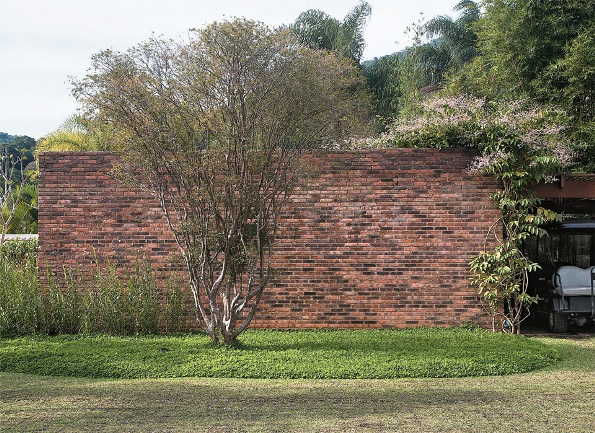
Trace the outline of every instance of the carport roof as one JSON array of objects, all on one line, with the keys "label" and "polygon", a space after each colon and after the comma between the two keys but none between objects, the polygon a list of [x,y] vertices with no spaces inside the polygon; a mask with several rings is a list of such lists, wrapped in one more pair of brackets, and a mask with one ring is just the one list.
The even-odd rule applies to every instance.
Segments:
[{"label": "carport roof", "polygon": [[541,199],[556,199],[560,198],[573,199],[595,199],[595,174],[561,174],[556,176],[556,181],[549,183],[539,183],[532,188]]}]

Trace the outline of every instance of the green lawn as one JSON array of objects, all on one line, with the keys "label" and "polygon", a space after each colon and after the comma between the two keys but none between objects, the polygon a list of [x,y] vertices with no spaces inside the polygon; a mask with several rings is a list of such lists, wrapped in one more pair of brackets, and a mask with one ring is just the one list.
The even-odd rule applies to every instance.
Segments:
[{"label": "green lawn", "polygon": [[595,432],[595,338],[572,340],[545,338],[538,341],[559,354],[559,362],[535,372],[498,376],[459,378],[316,380],[196,378],[142,379],[90,379],[38,376],[16,373],[0,373],[0,432],[318,432]]}]

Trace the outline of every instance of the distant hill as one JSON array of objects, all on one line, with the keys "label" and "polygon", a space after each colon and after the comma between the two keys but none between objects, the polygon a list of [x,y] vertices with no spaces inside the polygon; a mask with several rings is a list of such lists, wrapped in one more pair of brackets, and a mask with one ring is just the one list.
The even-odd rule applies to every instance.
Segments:
[{"label": "distant hill", "polygon": [[[21,136],[8,134],[4,132],[0,132],[0,156],[10,155],[12,160],[16,160],[18,156],[22,156],[23,168],[34,161],[34,155],[33,153],[37,144],[35,139],[31,137],[23,135]],[[16,167],[13,175],[13,179],[18,179],[20,176],[20,167]],[[2,164],[2,169],[7,170],[9,169]],[[6,171],[4,175],[9,175]],[[1,185],[3,188],[3,181]]]},{"label": "distant hill", "polygon": [[23,147],[29,148],[34,147],[36,143],[35,139],[24,135],[23,136],[13,135],[4,132],[0,132],[0,143],[7,144],[12,144],[16,143],[25,145]]}]

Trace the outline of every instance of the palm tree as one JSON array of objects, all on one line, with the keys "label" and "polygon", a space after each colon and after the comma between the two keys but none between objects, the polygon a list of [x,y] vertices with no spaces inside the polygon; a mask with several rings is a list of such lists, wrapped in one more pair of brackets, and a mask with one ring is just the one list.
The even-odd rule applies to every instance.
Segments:
[{"label": "palm tree", "polygon": [[105,127],[100,131],[96,128],[90,120],[80,115],[76,114],[68,118],[58,129],[43,137],[37,142],[36,152],[61,151],[86,151],[109,150],[115,150],[109,139],[109,133]]},{"label": "palm tree", "polygon": [[[438,16],[426,23],[423,29],[428,37],[436,39],[431,44],[441,62],[445,61],[443,56],[447,56],[446,70],[458,69],[477,55],[477,35],[474,29],[474,24],[478,21],[481,16],[480,6],[477,2],[470,0],[462,0],[452,9],[462,14],[455,20],[447,16]],[[428,52],[427,60],[432,58],[432,53]]]},{"label": "palm tree", "polygon": [[374,97],[375,105],[375,114],[378,115],[376,129],[383,130],[385,125],[383,123],[395,117],[401,108],[400,101],[403,91],[401,79],[401,72],[403,59],[401,54],[396,53],[371,60],[363,62],[362,67],[362,71],[367,80],[368,86]]},{"label": "palm tree", "polygon": [[25,183],[15,187],[6,198],[2,204],[1,210],[2,214],[2,220],[5,226],[3,231],[8,234],[37,233],[38,209],[38,186],[33,184]]},{"label": "palm tree", "polygon": [[342,21],[332,17],[324,12],[316,9],[311,9],[301,13],[290,27],[293,32],[297,35],[301,42],[318,49],[324,49],[336,52],[340,55],[351,59],[358,63],[361,59],[365,46],[363,32],[371,13],[371,6],[366,2],[362,1],[351,10]]},{"label": "palm tree", "polygon": [[339,28],[340,31],[338,36],[337,43],[338,52],[342,55],[350,58],[359,63],[363,54],[365,46],[365,41],[363,35],[364,30],[372,11],[370,5],[364,1],[362,1],[349,12],[343,20]]}]

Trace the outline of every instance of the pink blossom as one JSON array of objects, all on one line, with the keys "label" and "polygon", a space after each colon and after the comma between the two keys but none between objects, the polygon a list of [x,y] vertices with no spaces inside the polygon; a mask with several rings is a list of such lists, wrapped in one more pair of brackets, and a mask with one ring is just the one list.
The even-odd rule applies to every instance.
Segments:
[{"label": "pink blossom", "polygon": [[484,173],[487,169],[492,167],[499,162],[504,161],[509,157],[502,151],[500,150],[492,154],[488,154],[484,153],[482,155],[475,157],[467,171],[472,174]]}]

